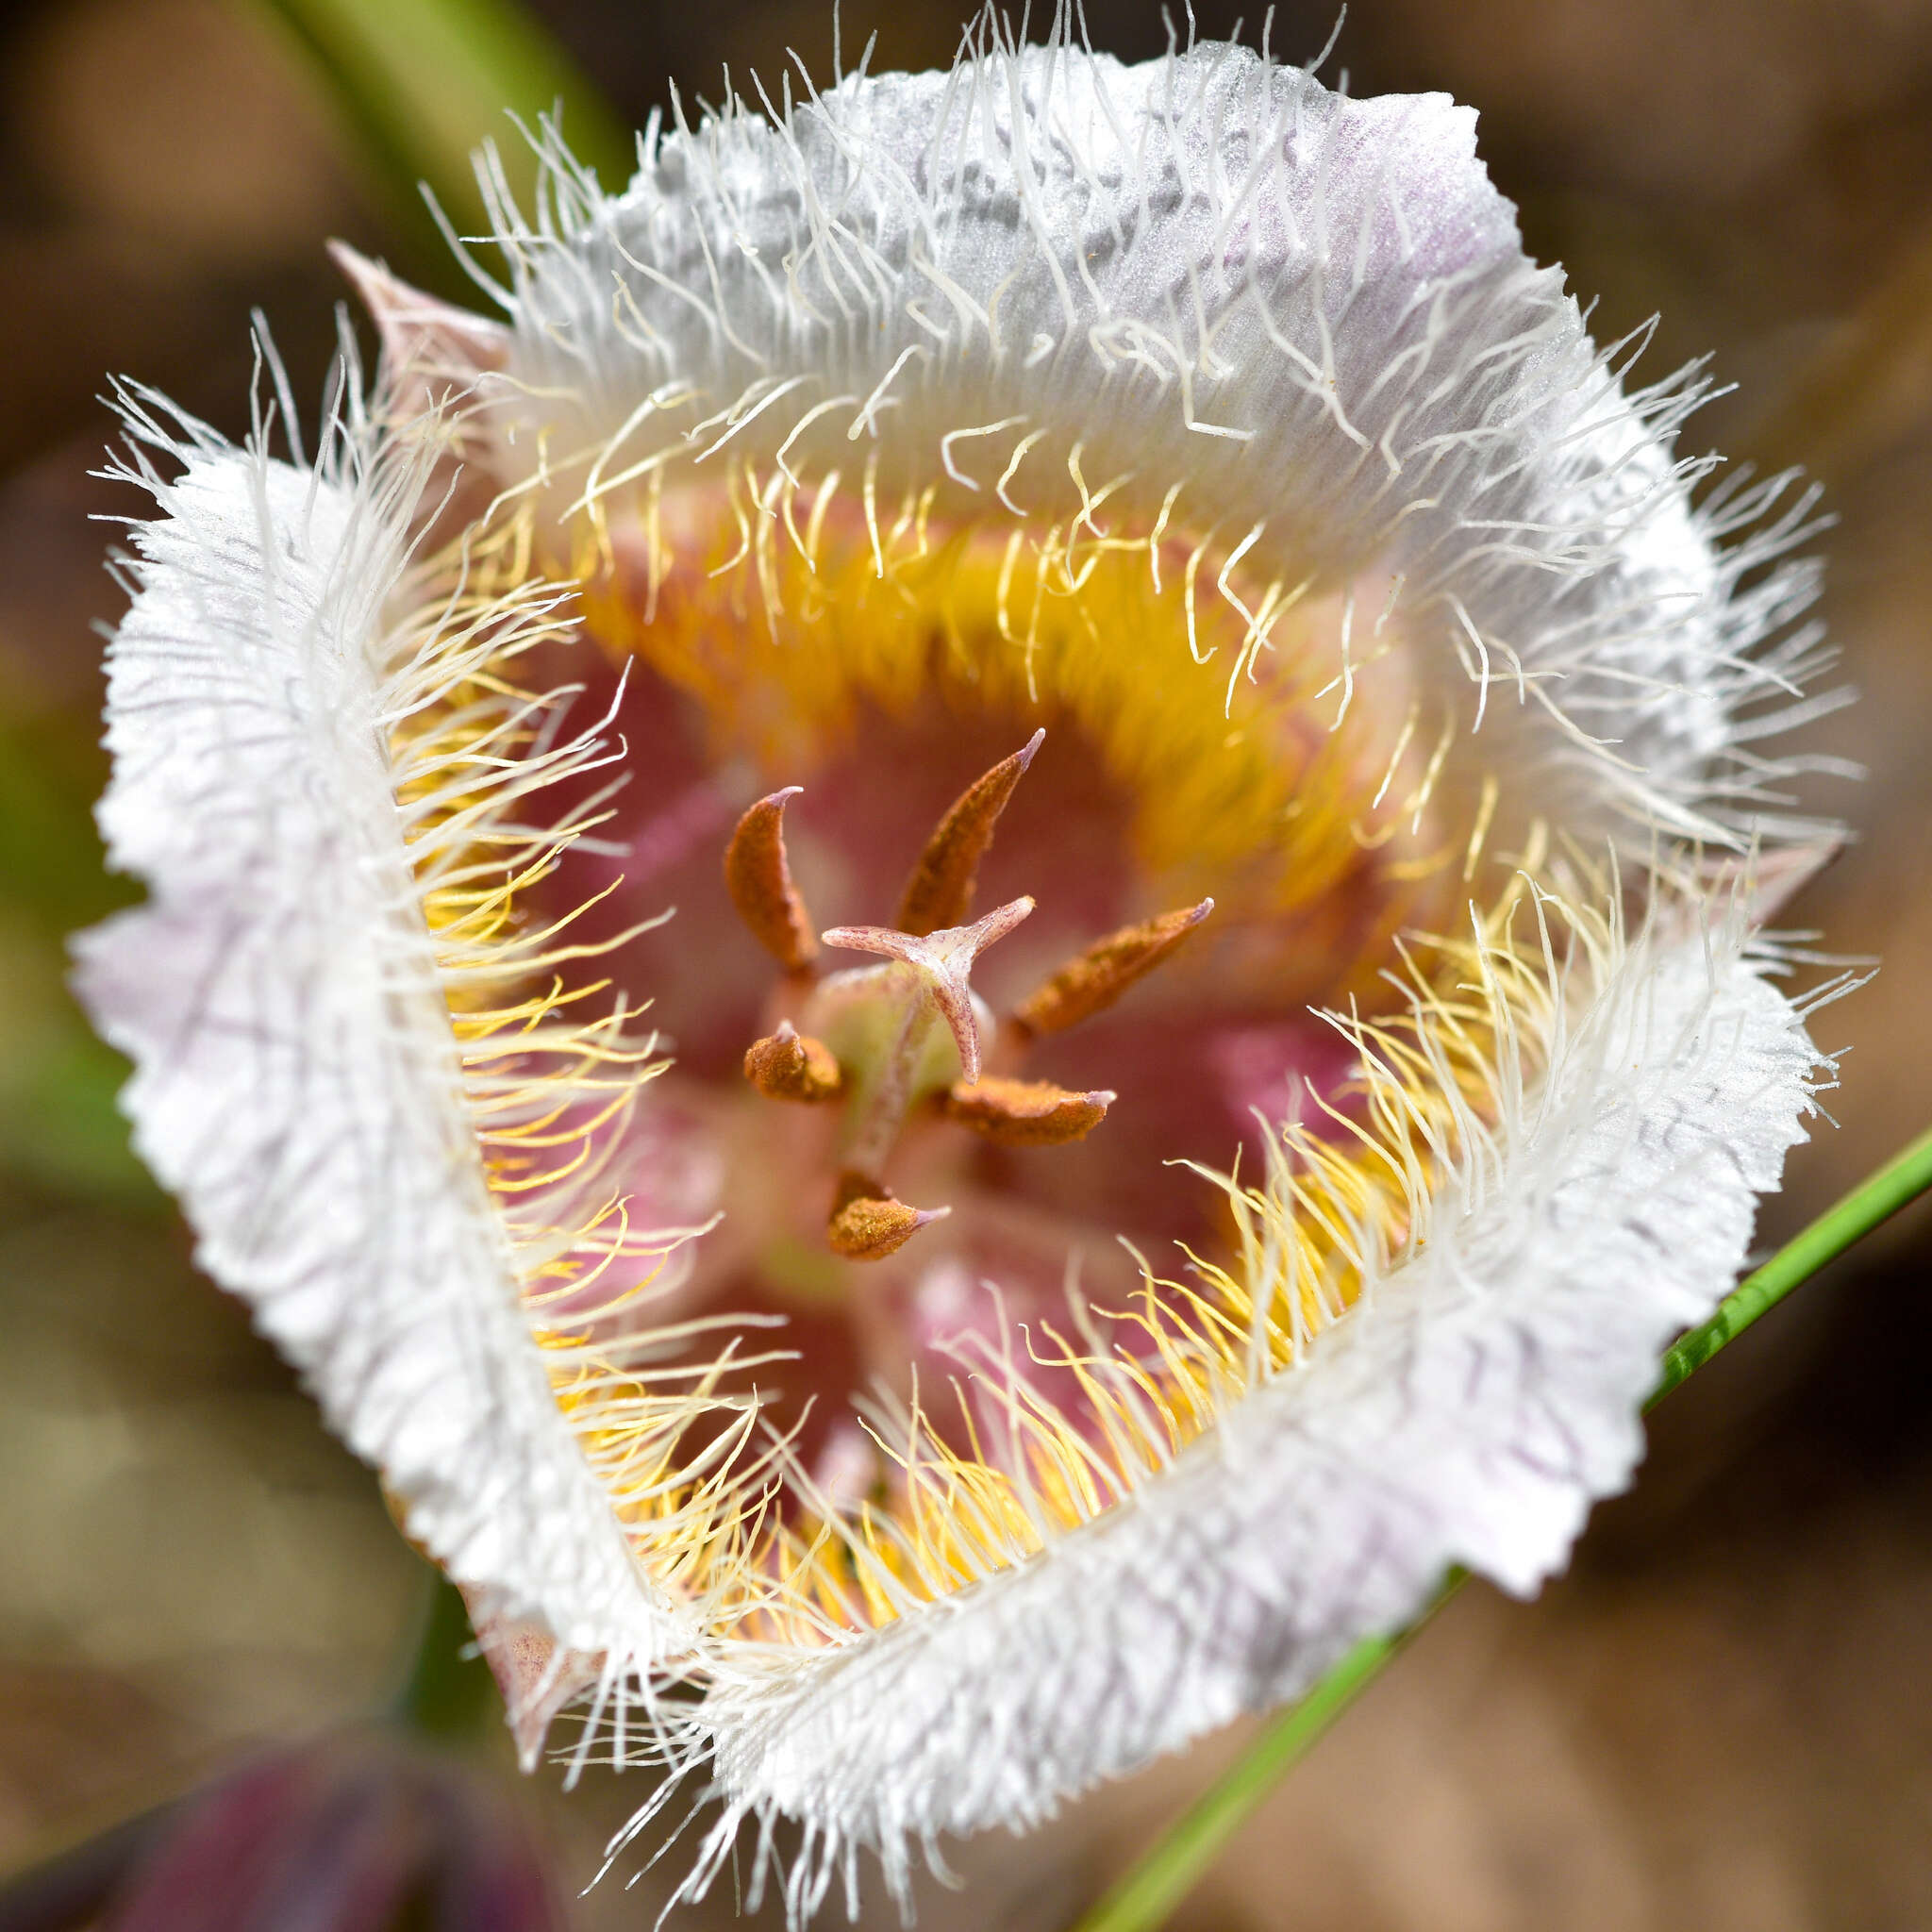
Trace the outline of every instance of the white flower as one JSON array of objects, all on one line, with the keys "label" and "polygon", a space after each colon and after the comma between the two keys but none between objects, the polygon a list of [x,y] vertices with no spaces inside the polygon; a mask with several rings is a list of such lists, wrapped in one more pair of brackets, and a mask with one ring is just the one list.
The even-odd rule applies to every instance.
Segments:
[{"label": "white flower", "polygon": [[[553,152],[534,225],[499,201],[506,325],[458,315],[357,262],[387,354],[368,415],[353,370],[314,463],[230,447],[141,391],[125,407],[160,516],[134,530],[136,598],[112,648],[106,834],[151,896],[83,941],[83,992],[139,1070],[126,1097],[143,1156],[185,1201],[210,1273],[243,1296],[475,1605],[532,1754],[560,1703],[586,1706],[585,1753],[702,1769],[725,1803],[691,1885],[707,1883],[746,1813],[802,1820],[793,1916],[873,1849],[895,1891],[941,1834],[1037,1822],[1070,1793],[1307,1687],[1356,1640],[1408,1619],[1454,1562],[1526,1593],[1562,1563],[1591,1501],[1628,1481],[1659,1348],[1725,1293],[1822,1067],[1749,920],[1819,830],[1780,811],[1797,759],[1763,746],[1819,705],[1795,693],[1818,656],[1781,482],[1705,493],[1669,448],[1696,380],[1629,393],[1473,158],[1473,115],[1436,96],[1356,102],[1231,46],[1128,68],[1066,45],[1012,49],[988,29],[950,74],[873,77],[644,135],[637,180],[611,200]],[[835,933],[889,962],[825,974],[806,905]],[[941,808],[990,764],[930,843],[895,918],[891,893]],[[1007,905],[971,923],[977,863]]]}]

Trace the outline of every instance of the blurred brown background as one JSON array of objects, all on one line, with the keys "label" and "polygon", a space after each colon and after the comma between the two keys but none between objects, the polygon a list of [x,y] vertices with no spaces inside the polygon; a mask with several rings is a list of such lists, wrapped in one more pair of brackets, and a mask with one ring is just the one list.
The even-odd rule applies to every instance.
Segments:
[{"label": "blurred brown background", "polygon": [[[152,380],[232,434],[245,428],[250,306],[266,308],[303,395],[319,395],[340,290],[320,249],[332,233],[426,275],[419,225],[375,177],[291,42],[258,12],[219,0],[87,0],[12,8],[0,31],[0,1873],[221,1768],[244,1748],[357,1715],[390,1692],[424,1587],[365,1474],[333,1444],[239,1311],[193,1274],[183,1229],[125,1154],[106,1103],[120,1074],[64,998],[59,934],[115,905],[85,813],[101,781],[97,623],[121,608],[99,559],[133,493],[89,480],[108,428],[96,398],[109,371]],[[1571,1576],[1529,1607],[1469,1590],[1282,1789],[1174,1923],[1200,1932],[1898,1928],[1932,1925],[1932,1328],[1924,1288],[1932,1222],[1923,1204],[1766,1322],[1659,1414],[1639,1491],[1600,1512]],[[1792,911],[1840,953],[1883,955],[1879,981],[1820,1020],[1825,1044],[1850,1048],[1833,1111],[1764,1218],[1770,1246],[1932,1118],[1932,0],[1357,0],[1332,58],[1357,92],[1443,88],[1481,109],[1481,148],[1541,258],[1564,260],[1603,337],[1662,312],[1650,374],[1709,349],[1738,389],[1692,421],[1688,442],[1811,468],[1830,485],[1826,614],[1866,703],[1816,735],[1870,765],[1870,783],[1817,791],[1861,839]],[[924,1927],[1060,1927],[1241,1744],[1235,1733],[1080,1805],[1050,1832],[958,1847],[967,1890],[922,1897]],[[720,63],[775,75],[788,45],[829,68],[826,0],[696,7],[665,0],[545,0],[540,10],[625,113],[640,120],[667,86],[715,95]],[[958,38],[953,0],[846,0],[847,58],[878,26],[877,67],[942,62]],[[575,1889],[639,1790],[608,1779],[565,1801],[548,1773],[525,1790]],[[1089,4],[1094,44],[1139,58],[1165,44],[1156,5]],[[609,1884],[578,1907],[584,1925],[647,1925],[663,1892],[650,1876],[629,1894]],[[1333,25],[1325,4],[1277,8],[1273,45],[1304,58]],[[1232,27],[1232,5],[1196,8],[1204,36]]]}]

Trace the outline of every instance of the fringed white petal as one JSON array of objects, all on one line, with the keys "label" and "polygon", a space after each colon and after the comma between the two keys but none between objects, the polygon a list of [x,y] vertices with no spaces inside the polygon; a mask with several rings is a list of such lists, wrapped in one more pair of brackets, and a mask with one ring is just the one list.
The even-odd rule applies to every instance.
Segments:
[{"label": "fringed white petal", "polygon": [[144,472],[162,516],[135,527],[137,597],[110,649],[107,739],[116,770],[99,814],[113,863],[146,882],[148,901],[79,939],[77,987],[105,1034],[137,1063],[124,1100],[142,1156],[185,1204],[207,1272],[250,1302],[263,1329],[303,1373],[333,1427],[382,1472],[414,1535],[459,1579],[493,1586],[506,1607],[639,1658],[658,1655],[671,1615],[644,1583],[551,1397],[466,1108],[458,1050],[407,853],[385,746],[385,605],[403,573],[406,513],[347,458],[315,474],[229,448],[197,426],[174,443],[147,418],[136,426],[187,466],[176,481]]},{"label": "fringed white petal", "polygon": [[1743,1261],[1758,1192],[1775,1187],[1786,1149],[1800,1139],[1819,1058],[1796,1012],[1734,931],[1711,940],[1638,941],[1599,992],[1560,1023],[1566,1044],[1548,1079],[1438,1191],[1425,1235],[1294,1368],[1256,1391],[1129,1504],[1057,1541],[1037,1559],[832,1655],[746,1662],[704,1705],[728,1815],[711,1843],[722,1854],[737,1815],[777,1811],[806,1822],[809,1854],[790,1874],[794,1912],[809,1906],[856,1844],[875,1848],[902,1896],[914,1853],[942,1835],[1038,1823],[1065,1798],[1230,1720],[1301,1693],[1363,1636],[1396,1629],[1420,1610],[1455,1563],[1526,1594],[1563,1564],[1593,1500],[1624,1489],[1642,1451],[1641,1409],[1668,1341],[1712,1311]]},{"label": "fringed white petal", "polygon": [[[186,464],[136,534],[138,595],[111,653],[106,835],[151,897],[80,942],[83,995],[139,1071],[125,1099],[144,1158],[185,1202],[210,1274],[249,1300],[348,1441],[381,1468],[413,1534],[530,1650],[525,1714],[534,1732],[561,1686],[594,1687],[595,1743],[713,1779],[726,1805],[692,1884],[720,1870],[746,1814],[802,1820],[806,1844],[786,1883],[796,1920],[871,1846],[903,1897],[915,1853],[947,1833],[1032,1823],[1085,1786],[1307,1687],[1357,1640],[1411,1617],[1454,1562],[1525,1591],[1561,1564],[1591,1502],[1628,1480],[1659,1348],[1725,1293],[1807,1105],[1819,1057],[1740,928],[1621,941],[1569,987],[1541,1077],[1448,1158],[1409,1246],[1309,1348],[1117,1507],[1005,1571],[852,1641],[808,1653],[708,1631],[643,1574],[544,1373],[506,1213],[492,1199],[385,736],[407,701],[408,651],[389,637],[424,478],[450,442],[434,409],[300,470],[136,416],[136,431]],[[1457,722],[1459,777],[1505,770],[1507,811],[1585,852],[1688,833],[1744,844],[1796,762],[1758,749],[1814,641],[1781,632],[1810,593],[1787,519],[1723,554],[1714,541],[1770,509],[1774,487],[1696,513],[1668,441],[1695,382],[1627,398],[1553,272],[1536,269],[1474,155],[1474,116],[1437,96],[1357,103],[1228,47],[1131,69],[1060,46],[982,50],[948,75],[854,79],[770,123],[738,109],[647,144],[639,181],[608,200],[556,156],[538,223],[503,211],[513,337],[439,335],[437,354],[475,364],[462,441],[555,518],[597,510],[598,491],[724,452],[773,473],[854,462],[963,519],[997,501],[1044,522],[1091,515],[1095,489],[1145,536],[1173,508],[1282,585],[1386,583],[1403,651]],[[652,1666],[674,1657],[707,1687],[702,1702],[666,1700]]]},{"label": "fringed white petal", "polygon": [[1474,112],[1436,94],[1355,101],[1230,45],[1133,67],[1061,45],[978,51],[949,73],[851,78],[771,120],[739,106],[645,145],[642,172],[622,198],[605,199],[558,155],[536,227],[501,203],[499,237],[515,266],[507,383],[505,472],[557,465],[557,508],[648,475],[715,476],[734,458],[800,474],[879,462],[878,487],[927,488],[941,519],[1022,508],[1041,526],[1093,514],[1093,491],[1111,486],[1095,527],[1208,529],[1288,599],[1341,592],[1363,573],[1388,588],[1354,617],[1359,654],[1391,620],[1439,697],[1532,808],[1590,837],[1667,830],[1726,842],[1770,826],[1774,773],[1728,754],[1744,708],[1787,698],[1808,632],[1754,664],[1741,656],[1810,600],[1808,569],[1759,569],[1789,546],[1805,506],[1724,557],[1710,541],[1762,517],[1789,478],[1695,514],[1669,441],[1705,389],[1695,369],[1630,397],[1554,271],[1537,268],[1474,153]]}]

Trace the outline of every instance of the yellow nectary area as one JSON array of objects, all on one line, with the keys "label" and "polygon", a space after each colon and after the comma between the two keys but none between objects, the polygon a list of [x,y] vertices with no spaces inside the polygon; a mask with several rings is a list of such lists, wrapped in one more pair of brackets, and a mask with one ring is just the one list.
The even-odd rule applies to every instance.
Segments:
[{"label": "yellow nectary area", "polygon": [[[427,596],[422,650],[450,658],[442,695],[392,727],[399,783],[418,823],[418,873],[444,963],[480,1141],[558,1402],[652,1575],[698,1605],[718,1631],[805,1644],[875,1625],[1013,1563],[1118,1503],[1351,1305],[1368,1274],[1424,1234],[1431,1183],[1493,1111],[1495,1061],[1518,1062],[1549,989],[1534,969],[1474,971],[1473,953],[1445,956],[1417,986],[1479,985],[1475,994],[1429,993],[1401,1023],[1357,1032],[1367,1071],[1335,1127],[1287,1132],[1262,1174],[1202,1179],[1225,1196],[1224,1246],[1166,1278],[1149,1267],[1134,1305],[1016,1340],[1013,1358],[959,1363],[998,1397],[936,1423],[920,1400],[882,1399],[866,1423],[894,1475],[881,1495],[832,1505],[763,1433],[745,1373],[783,1339],[716,1325],[656,1338],[647,1324],[665,1238],[628,1223],[622,1141],[656,1066],[614,1016],[599,966],[519,907],[578,828],[541,826],[541,785],[589,761],[517,774],[542,713],[513,678],[513,658],[554,627],[545,591],[579,591],[586,626],[608,652],[640,658],[700,707],[721,758],[747,758],[782,784],[851,749],[867,718],[909,718],[938,697],[954,714],[1061,720],[1092,748],[1129,811],[1130,858],[1146,876],[1208,892],[1263,921],[1370,890],[1377,908],[1331,975],[1338,1000],[1398,959],[1394,941],[1473,866],[1484,815],[1450,827],[1439,791],[1449,721],[1429,716],[1382,624],[1386,584],[1330,593],[1242,578],[1238,546],[1184,535],[1163,512],[1134,532],[1094,514],[1045,530],[1003,514],[941,527],[926,495],[886,507],[828,478],[809,489],[741,466],[712,487],[650,488],[545,542],[528,508],[467,552],[460,635]],[[576,574],[544,587],[529,560],[548,554]]]},{"label": "yellow nectary area", "polygon": [[908,720],[937,700],[956,715],[1037,720],[1069,728],[1096,752],[1112,790],[1132,802],[1128,854],[1142,876],[1241,901],[1253,914],[1287,912],[1318,901],[1366,864],[1390,882],[1426,877],[1461,859],[1466,837],[1443,834],[1433,809],[1443,720],[1425,717],[1386,622],[1386,583],[1314,596],[1308,587],[1242,580],[1231,545],[1190,536],[1158,515],[1138,531],[1107,521],[1041,527],[995,508],[973,523],[942,524],[925,497],[908,496],[890,511],[829,478],[808,490],[745,468],[716,487],[663,489],[585,523],[572,547],[591,631],[611,651],[640,658],[702,707],[721,756],[749,757],[773,784],[801,779],[849,748],[867,718]]}]

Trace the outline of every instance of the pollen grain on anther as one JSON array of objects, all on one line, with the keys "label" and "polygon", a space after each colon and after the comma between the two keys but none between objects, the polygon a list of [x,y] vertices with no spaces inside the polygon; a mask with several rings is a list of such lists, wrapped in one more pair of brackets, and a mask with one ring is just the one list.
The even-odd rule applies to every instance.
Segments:
[{"label": "pollen grain on anther", "polygon": [[792,880],[783,838],[784,808],[804,790],[793,785],[758,800],[739,820],[725,851],[724,876],[732,901],[750,932],[788,973],[802,974],[812,968],[819,947],[805,904]]},{"label": "pollen grain on anther", "polygon": [[951,1208],[918,1209],[897,1200],[883,1184],[858,1172],[848,1171],[841,1176],[826,1231],[828,1244],[834,1253],[851,1260],[879,1260],[891,1255],[923,1227],[947,1215]]},{"label": "pollen grain on anther", "polygon": [[774,1035],[759,1040],[744,1054],[744,1076],[760,1094],[768,1098],[817,1103],[837,1099],[844,1090],[844,1076],[830,1050],[818,1039],[799,1034],[789,1021],[784,1021]]},{"label": "pollen grain on anther", "polygon": [[1024,747],[989,769],[965,791],[941,818],[924,846],[905,889],[895,923],[898,929],[917,937],[964,924],[970,916],[976,888],[978,865],[990,845],[998,819],[1044,739],[1044,728],[1037,730]]},{"label": "pollen grain on anther", "polygon": [[994,1076],[974,1082],[957,1081],[944,1096],[941,1106],[945,1117],[995,1143],[1009,1146],[1058,1146],[1083,1139],[1104,1119],[1116,1095],[1111,1091],[1074,1091],[1044,1081],[1028,1081]]},{"label": "pollen grain on anther", "polygon": [[1065,1030],[1107,1008],[1135,982],[1166,959],[1214,908],[1209,897],[1191,908],[1174,910],[1121,929],[1094,943],[1054,974],[1014,1010],[1009,1024],[1024,1038]]}]

